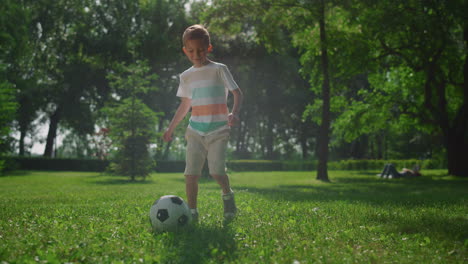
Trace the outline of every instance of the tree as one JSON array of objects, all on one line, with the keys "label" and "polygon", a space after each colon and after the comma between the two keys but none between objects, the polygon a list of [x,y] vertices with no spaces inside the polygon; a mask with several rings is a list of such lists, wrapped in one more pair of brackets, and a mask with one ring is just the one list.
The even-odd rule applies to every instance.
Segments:
[{"label": "tree", "polygon": [[[257,1],[241,1],[235,2],[213,1],[212,7],[215,11],[206,17],[212,17],[211,22],[226,29],[244,28],[248,32],[253,32],[257,39],[272,51],[283,51],[292,45],[298,49],[302,66],[301,72],[304,78],[308,79],[315,98],[309,98],[310,106],[305,109],[307,121],[312,120],[320,125],[317,140],[318,147],[316,151],[319,161],[317,173],[317,179],[328,181],[327,168],[330,136],[331,130],[330,125],[333,118],[332,111],[340,111],[339,107],[332,110],[331,105],[342,105],[343,93],[346,89],[347,80],[354,76],[361,63],[350,62],[348,58],[362,52],[362,46],[355,38],[357,30],[349,25],[346,11],[337,2],[284,0],[278,1],[259,0]],[[349,45],[350,40],[357,46]]]},{"label": "tree", "polygon": [[10,130],[11,123],[14,119],[14,116],[17,106],[16,102],[14,100],[15,97],[14,90],[11,84],[5,81],[0,80],[0,172],[2,172],[4,168],[4,163],[3,156],[9,149],[7,144]]},{"label": "tree", "polygon": [[[8,70],[8,79],[18,89],[17,98],[19,105],[15,125],[21,134],[19,142],[19,154],[25,153],[24,138],[34,129],[33,124],[39,113],[46,116],[49,127],[44,155],[49,156],[53,155],[54,144],[58,129],[65,131],[73,130],[72,133],[83,139],[94,132],[95,114],[110,97],[111,90],[106,76],[117,62],[130,62],[142,58],[147,59],[154,71],[159,74],[158,85],[164,88],[164,91],[149,93],[143,100],[155,111],[168,109],[175,100],[165,100],[162,92],[172,94],[176,82],[173,77],[181,71],[180,33],[187,24],[185,19],[184,0],[176,1],[159,0],[141,1],[114,1],[73,0],[15,1],[7,0],[2,11],[2,30],[12,33],[13,45],[2,45],[2,49],[10,46],[8,65],[12,65]],[[20,51],[23,58],[11,56]]]},{"label": "tree", "polygon": [[31,59],[34,49],[35,44],[31,35],[30,22],[31,24],[31,13],[23,4],[16,1],[7,0],[2,3],[3,7],[0,14],[0,28],[2,32],[1,38],[0,59],[2,62],[2,80],[9,84],[10,88],[14,90],[15,100],[17,105],[15,121],[13,125],[20,133],[19,154],[23,155],[25,150],[24,143],[24,138],[31,127],[31,123],[36,117],[36,111],[40,108],[41,97],[36,95],[38,90],[35,84],[36,78],[33,68],[33,63]]},{"label": "tree", "polygon": [[[49,128],[44,155],[51,157],[58,128],[63,127],[71,129],[82,137],[93,132],[94,128],[93,112],[101,107],[109,95],[109,89],[106,77],[108,70],[115,60],[120,61],[131,58],[128,47],[128,39],[132,39],[136,27],[132,21],[138,11],[136,1],[121,1],[114,3],[86,0],[87,1],[65,0],[54,1],[46,0],[44,1],[22,1],[21,6],[29,18],[23,23],[29,30],[30,62],[31,66],[25,75],[20,69],[16,69],[12,76],[34,76],[28,83],[17,77],[14,82],[21,91],[18,97],[20,104],[18,116],[18,125],[21,133],[20,144],[20,153],[24,152],[22,143],[32,121],[40,111],[46,114],[49,120]],[[16,60],[15,65],[20,62]]]},{"label": "tree", "polygon": [[328,53],[327,30],[325,26],[325,5],[324,0],[321,0],[319,4],[319,19],[321,62],[321,66],[323,79],[322,90],[322,99],[323,101],[321,122],[317,139],[318,143],[318,151],[317,180],[329,181],[327,166],[329,151],[328,145],[330,140],[329,134],[330,132],[330,78],[328,65],[329,65]]},{"label": "tree", "polygon": [[[159,77],[156,81],[157,91],[151,91],[142,99],[153,111],[166,113],[159,117],[159,121],[156,129],[161,132],[170,121],[172,114],[179,102],[175,95],[179,80],[178,75],[188,66],[186,58],[182,51],[182,33],[189,24],[185,8],[186,0],[152,0],[148,1],[140,1],[139,12],[135,19],[139,29],[134,40],[135,44],[135,54],[136,59],[147,60],[152,72],[156,73]],[[155,154],[155,158],[160,159],[167,159],[171,146],[175,141],[164,143],[163,138],[158,138],[156,143]]]},{"label": "tree", "polygon": [[1,44],[0,49],[0,173],[4,168],[4,164],[3,155],[9,151],[10,131],[18,106],[16,99],[18,89],[13,81],[19,76],[13,74],[15,69],[18,68],[25,64],[28,49],[27,42],[28,36],[25,21],[27,21],[27,15],[15,1],[5,1],[5,5],[0,12],[0,31],[1,29],[0,40]]},{"label": "tree", "polygon": [[362,32],[372,47],[372,55],[379,64],[369,77],[372,89],[361,92],[362,100],[355,101],[344,115],[343,119],[355,118],[356,122],[352,126],[357,129],[348,128],[350,139],[369,132],[396,126],[401,131],[413,126],[425,133],[441,135],[443,145],[447,152],[448,168],[449,174],[466,177],[468,173],[465,151],[468,146],[468,58],[466,54],[468,37],[468,28],[464,11],[467,7],[466,1],[454,1],[447,3],[440,1],[399,1],[387,2],[361,1],[353,6],[352,11],[359,20],[354,22],[362,25]]},{"label": "tree", "polygon": [[155,141],[156,133],[157,115],[147,106],[142,102],[141,98],[151,90],[157,89],[153,85],[157,75],[148,75],[149,69],[145,62],[138,61],[134,64],[130,65],[118,65],[116,72],[109,75],[111,86],[122,97],[117,99],[103,110],[108,124],[109,134],[113,147],[117,149],[114,168],[116,173],[127,176],[133,181],[138,177],[146,177],[154,166],[154,163],[149,153],[149,145]]}]

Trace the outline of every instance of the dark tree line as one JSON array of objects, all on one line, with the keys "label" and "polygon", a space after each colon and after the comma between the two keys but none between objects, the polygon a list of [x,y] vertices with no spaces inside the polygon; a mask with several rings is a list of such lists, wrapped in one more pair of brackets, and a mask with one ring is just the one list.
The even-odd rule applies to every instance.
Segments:
[{"label": "dark tree line", "polygon": [[[140,98],[152,111],[165,113],[158,119],[157,132],[164,128],[178,103],[175,93],[178,85],[177,75],[190,66],[181,51],[181,32],[192,23],[204,23],[212,31],[214,48],[213,59],[226,63],[245,92],[246,101],[241,115],[242,125],[233,130],[232,145],[234,158],[293,159],[319,159],[318,178],[327,180],[327,159],[396,158],[441,158],[447,160],[450,174],[468,176],[465,151],[468,146],[468,103],[467,25],[465,1],[333,1],[317,0],[305,1],[289,0],[195,1],[187,11],[187,1],[153,0],[149,1],[5,0],[1,15],[1,100],[6,102],[13,92],[15,104],[2,112],[2,125],[19,134],[17,141],[8,139],[8,131],[3,132],[2,146],[13,146],[10,152],[25,155],[29,150],[25,138],[33,138],[39,121],[48,126],[44,155],[52,157],[57,135],[63,130],[69,131],[88,151],[79,155],[90,156],[94,151],[90,138],[103,123],[101,109],[117,98],[127,98],[129,94],[110,85],[108,76],[116,71],[116,66],[142,60],[147,61],[151,71],[160,77],[151,82],[157,89]],[[182,140],[167,144],[158,139],[152,154],[160,160],[181,149]]]},{"label": "dark tree line", "polygon": [[[317,178],[327,180],[326,165],[330,149],[341,148],[349,143],[367,142],[373,144],[361,144],[369,150],[378,149],[378,157],[391,155],[391,151],[401,152],[418,147],[414,143],[418,138],[426,148],[426,154],[438,147],[445,151],[450,175],[468,176],[467,156],[464,152],[468,144],[468,94],[466,53],[467,43],[466,1],[363,1],[285,0],[273,1],[267,0],[241,1],[212,1],[210,15],[206,17],[209,23],[226,31],[241,33],[254,32],[255,38],[272,51],[283,52],[285,46],[298,48],[302,75],[309,83],[312,94],[304,113],[320,126],[317,138],[317,154],[319,162]],[[404,137],[412,132],[412,140]],[[390,144],[400,145],[401,149],[396,149]]]}]

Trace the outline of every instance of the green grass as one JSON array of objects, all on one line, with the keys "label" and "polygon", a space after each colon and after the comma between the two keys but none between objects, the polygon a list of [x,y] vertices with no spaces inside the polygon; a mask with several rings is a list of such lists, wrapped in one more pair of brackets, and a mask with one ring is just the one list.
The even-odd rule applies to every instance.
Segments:
[{"label": "green grass", "polygon": [[115,263],[467,263],[468,231],[468,180],[445,177],[443,171],[424,171],[425,176],[418,179],[381,180],[375,177],[376,171],[330,171],[331,184],[315,181],[315,172],[256,172],[232,173],[231,179],[240,212],[239,217],[225,226],[222,220],[222,203],[218,186],[212,180],[203,180],[200,184],[199,208],[201,221],[198,226],[188,231],[176,233],[152,234],[148,218],[149,208],[156,198],[165,194],[175,194],[185,198],[182,174],[155,174],[145,182],[130,183],[124,178],[106,176],[95,173],[61,172],[26,172],[0,177],[0,263]]}]

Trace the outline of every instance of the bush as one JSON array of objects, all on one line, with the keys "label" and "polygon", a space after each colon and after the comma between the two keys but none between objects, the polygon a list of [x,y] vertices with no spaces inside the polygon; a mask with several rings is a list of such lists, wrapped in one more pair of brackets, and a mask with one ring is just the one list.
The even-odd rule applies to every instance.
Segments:
[{"label": "bush", "polygon": [[283,161],[283,170],[288,171],[311,171],[316,169],[317,165],[317,161]]},{"label": "bush", "polygon": [[[110,165],[111,161],[91,159],[68,159],[37,157],[3,157],[6,162],[6,166],[8,170],[20,169],[27,170],[47,170],[58,171],[62,170],[83,171],[92,171],[101,172],[106,171],[106,167]],[[381,170],[388,163],[392,163],[400,170],[405,167],[412,169],[415,164],[419,164],[422,170],[427,169],[445,169],[443,162],[439,162],[432,160],[425,160],[423,161],[414,159],[412,160],[346,160],[329,162],[327,167],[331,170]],[[286,161],[264,160],[232,160],[227,162],[227,167],[229,171],[312,171],[316,170],[316,161]],[[156,166],[150,169],[161,173],[166,172],[183,173],[185,168],[185,161],[157,161]]]},{"label": "bush", "polygon": [[157,161],[156,171],[159,172],[174,172],[183,173],[185,169],[185,161]]},{"label": "bush", "polygon": [[[15,97],[16,90],[14,86],[10,83],[2,79],[0,82],[0,174],[7,170],[7,161],[3,158],[4,154],[9,150],[8,143],[10,137],[10,124],[15,118],[15,113],[18,106],[16,102]],[[1,63],[0,71],[2,74],[2,76],[7,73],[4,72],[6,64]]]},{"label": "bush", "polygon": [[40,170],[63,171],[93,171],[100,172],[104,171],[109,164],[109,162],[104,160],[86,159],[67,159],[57,158],[35,157],[9,157],[8,160],[10,164],[14,164],[15,169],[30,170]]},{"label": "bush", "polygon": [[447,168],[441,162],[437,162],[433,160],[424,160],[410,159],[408,160],[346,160],[330,162],[328,164],[328,168],[334,170],[378,170],[383,169],[384,165],[389,163],[393,164],[399,171],[403,168],[407,168],[412,169],[417,165],[422,169],[440,169]]},{"label": "bush", "polygon": [[6,168],[6,164],[5,166],[6,161],[1,159],[0,160],[0,174],[4,172]]},{"label": "bush", "polygon": [[228,170],[237,171],[279,171],[283,170],[283,164],[281,161],[267,160],[232,160],[234,161],[229,161],[227,162],[227,166]]},{"label": "bush", "polygon": [[150,172],[154,170],[154,165],[155,161],[152,160],[150,156],[148,151],[149,139],[143,136],[136,136],[132,137],[130,136],[126,138],[121,150],[117,153],[115,161],[109,169],[109,170],[119,175],[130,176],[133,181],[137,176],[145,178]]}]

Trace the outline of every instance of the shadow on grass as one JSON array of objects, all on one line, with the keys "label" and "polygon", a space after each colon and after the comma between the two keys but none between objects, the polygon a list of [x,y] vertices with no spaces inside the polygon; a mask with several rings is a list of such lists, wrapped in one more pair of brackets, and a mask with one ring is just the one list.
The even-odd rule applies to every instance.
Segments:
[{"label": "shadow on grass", "polygon": [[[108,185],[113,185],[136,184],[151,184],[158,179],[158,177],[150,176],[143,180],[141,178],[137,178],[135,181],[131,181],[128,177],[122,176],[118,176],[106,174],[99,174],[101,175],[91,176],[88,178],[94,179],[98,179],[91,182],[95,184]],[[200,177],[199,184],[207,184],[215,181],[212,177]],[[167,180],[175,182],[180,182],[181,184],[185,184],[185,178],[181,177],[174,177]],[[105,179],[102,179],[104,175]]]},{"label": "shadow on grass", "polygon": [[8,171],[2,174],[3,173],[0,173],[0,177],[4,177],[17,176],[28,176],[32,174],[32,172],[31,171],[21,170],[16,170],[14,171]]},{"label": "shadow on grass", "polygon": [[[466,205],[468,181],[461,179],[446,180],[435,177],[424,177],[412,179],[400,179],[388,180],[362,177],[356,178],[336,178],[332,183],[313,185],[281,185],[271,188],[267,188],[247,186],[236,186],[240,190],[244,190],[248,193],[253,193],[275,201],[283,201],[302,202],[307,201],[326,202],[343,201],[353,203],[364,203],[377,207],[388,208],[389,214],[369,216],[371,222],[382,223],[388,233],[413,234],[423,234],[440,239],[460,241],[462,244],[468,237],[468,222],[466,218],[447,214],[440,214],[441,211],[432,208],[441,208],[447,205]],[[409,212],[414,209],[418,209],[419,214],[410,216],[392,213],[392,208],[400,208]],[[422,208],[429,208],[429,210],[420,210]]]},{"label": "shadow on grass", "polygon": [[451,216],[433,212],[425,211],[427,212],[422,212],[416,217],[410,217],[399,214],[375,215],[372,220],[383,224],[385,230],[389,233],[404,234],[404,235],[421,234],[429,235],[433,238],[438,239],[443,239],[449,241],[458,241],[462,243],[466,243],[466,239],[468,239],[468,222],[466,218],[457,216]]},{"label": "shadow on grass", "polygon": [[[214,182],[217,182],[211,177],[200,177],[198,181],[199,184],[206,184]],[[170,179],[170,181],[177,182],[184,184],[185,184],[185,178],[183,177],[177,177],[179,178],[174,178]]]},{"label": "shadow on grass", "polygon": [[441,202],[452,203],[461,202],[467,199],[466,190],[468,186],[468,181],[464,180],[442,180],[425,177],[410,179],[397,179],[391,180],[379,179],[372,177],[367,178],[361,177],[356,178],[349,177],[345,178],[337,178],[331,183],[316,185],[280,185],[276,187],[265,188],[245,185],[243,186],[234,186],[234,188],[247,190],[247,192],[257,193],[269,199],[276,200],[301,201],[350,201],[371,203],[376,205],[389,204],[405,204],[409,206],[416,206],[422,203],[429,204],[433,203],[436,204]]},{"label": "shadow on grass", "polygon": [[235,232],[231,229],[230,225],[220,226],[202,226],[194,227],[184,232],[170,233],[155,235],[155,239],[161,239],[166,240],[164,243],[170,250],[162,254],[163,257],[162,262],[166,263],[190,263],[194,264],[201,263],[219,263],[228,262],[234,260],[237,248],[235,240]]},{"label": "shadow on grass", "polygon": [[114,177],[112,178],[108,178],[104,180],[95,181],[93,182],[94,184],[105,185],[125,185],[129,184],[138,185],[144,185],[153,183],[154,182],[150,179],[142,180],[143,179],[134,180],[132,181],[131,179],[127,178],[118,177]]}]

